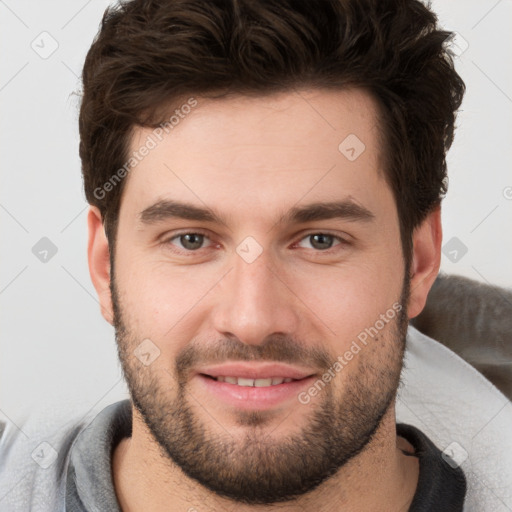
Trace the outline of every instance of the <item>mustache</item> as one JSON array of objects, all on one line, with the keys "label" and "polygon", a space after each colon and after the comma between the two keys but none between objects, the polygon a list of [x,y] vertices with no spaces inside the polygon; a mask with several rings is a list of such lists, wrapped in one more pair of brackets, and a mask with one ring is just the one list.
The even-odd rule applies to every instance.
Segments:
[{"label": "mustache", "polygon": [[252,361],[278,362],[290,364],[305,365],[320,369],[327,369],[336,358],[329,354],[325,349],[318,346],[308,346],[284,335],[273,335],[266,338],[264,342],[258,345],[249,345],[242,342],[234,336],[222,339],[213,343],[204,343],[193,341],[179,353],[175,361],[175,368],[177,375],[184,375],[196,366],[210,364],[222,363],[228,361]]}]

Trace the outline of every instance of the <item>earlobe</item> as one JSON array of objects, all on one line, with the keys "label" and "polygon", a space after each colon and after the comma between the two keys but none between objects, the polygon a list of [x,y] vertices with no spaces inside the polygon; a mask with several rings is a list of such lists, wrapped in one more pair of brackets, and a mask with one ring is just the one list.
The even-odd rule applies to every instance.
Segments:
[{"label": "earlobe", "polygon": [[410,271],[411,280],[410,283],[410,294],[408,308],[408,314],[409,318],[413,318],[420,314],[425,305],[428,294],[439,272],[440,265],[442,237],[441,214],[441,208],[439,206],[434,209],[416,229],[413,234],[413,252]]},{"label": "earlobe", "polygon": [[105,233],[100,211],[97,207],[91,206],[88,213],[88,260],[90,276],[97,293],[100,305],[102,315],[109,323],[113,325],[113,312],[110,288],[110,255],[108,243]]}]

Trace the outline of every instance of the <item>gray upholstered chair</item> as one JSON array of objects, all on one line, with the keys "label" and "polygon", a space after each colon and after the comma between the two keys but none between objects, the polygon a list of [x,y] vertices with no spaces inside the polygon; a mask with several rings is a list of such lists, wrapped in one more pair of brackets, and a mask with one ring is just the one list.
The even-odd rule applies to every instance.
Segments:
[{"label": "gray upholstered chair", "polygon": [[410,322],[419,331],[447,346],[479,371],[512,401],[512,291],[495,286],[484,284],[461,276],[440,274],[436,280],[429,294],[426,306],[422,313]]}]

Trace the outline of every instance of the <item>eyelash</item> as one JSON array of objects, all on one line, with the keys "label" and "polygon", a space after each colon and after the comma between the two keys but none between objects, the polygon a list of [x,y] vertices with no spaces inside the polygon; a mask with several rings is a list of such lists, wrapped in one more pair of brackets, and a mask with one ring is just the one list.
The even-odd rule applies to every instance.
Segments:
[{"label": "eyelash", "polygon": [[[314,235],[326,235],[334,238],[339,243],[328,249],[322,250],[311,249],[316,253],[321,254],[330,254],[338,249],[337,248],[350,245],[350,242],[340,236],[330,233],[327,231],[313,231],[304,235],[293,245],[296,245],[305,239]],[[162,245],[166,247],[172,246],[172,241],[186,235],[201,235],[203,236],[212,242],[207,233],[199,229],[192,231],[185,231],[174,234],[170,237],[163,240]],[[198,253],[205,248],[201,248],[194,250],[178,249],[172,248],[171,251],[176,253],[179,255],[184,255],[191,256]]]}]

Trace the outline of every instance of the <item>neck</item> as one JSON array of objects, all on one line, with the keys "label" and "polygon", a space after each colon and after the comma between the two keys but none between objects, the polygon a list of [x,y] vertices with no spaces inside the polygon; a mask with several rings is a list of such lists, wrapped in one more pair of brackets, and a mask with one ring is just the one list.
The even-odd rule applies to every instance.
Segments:
[{"label": "neck", "polygon": [[396,436],[395,410],[394,405],[389,408],[376,433],[362,452],[352,459],[331,478],[309,493],[293,501],[276,505],[252,505],[240,504],[216,495],[185,475],[159,448],[137,411],[132,405],[132,437],[123,439],[114,451],[112,465],[115,491],[123,512],[146,510],[171,512],[186,511],[194,512],[231,510],[235,508],[240,512],[269,512],[276,510],[283,512],[300,512],[304,510],[358,512],[379,510],[388,511],[407,511],[412,501],[418,481],[419,466],[417,457],[406,456],[403,452],[413,453],[414,449],[406,440]]}]

